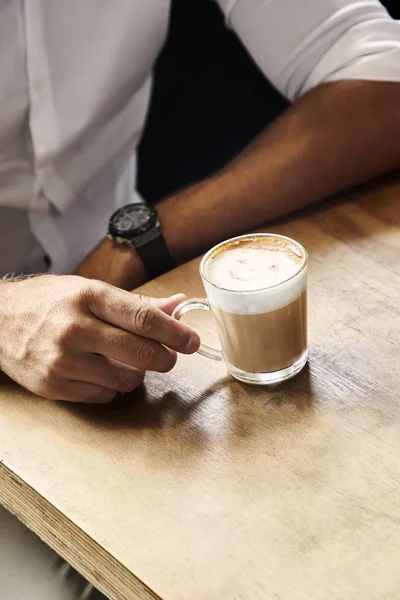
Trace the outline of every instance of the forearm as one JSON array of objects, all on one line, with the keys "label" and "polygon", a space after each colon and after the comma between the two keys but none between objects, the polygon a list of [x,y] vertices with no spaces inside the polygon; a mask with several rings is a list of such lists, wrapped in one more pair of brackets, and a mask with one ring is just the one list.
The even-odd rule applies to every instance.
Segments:
[{"label": "forearm", "polygon": [[[158,206],[165,237],[175,264],[179,264],[201,253],[219,241],[252,229],[342,190],[400,166],[400,84],[353,81],[345,81],[318,86],[301,98],[225,168],[214,176],[167,199]],[[148,278],[144,267],[137,255],[128,248],[115,247],[109,240],[105,240],[82,265],[78,273],[86,277],[97,278],[129,290],[140,285]]]},{"label": "forearm", "polygon": [[253,228],[356,184],[400,166],[400,84],[353,81],[345,81],[318,86],[296,103],[277,121],[263,132],[249,147],[221,172],[214,177],[166,200],[158,206],[167,242],[176,263],[183,262],[223,239]]}]

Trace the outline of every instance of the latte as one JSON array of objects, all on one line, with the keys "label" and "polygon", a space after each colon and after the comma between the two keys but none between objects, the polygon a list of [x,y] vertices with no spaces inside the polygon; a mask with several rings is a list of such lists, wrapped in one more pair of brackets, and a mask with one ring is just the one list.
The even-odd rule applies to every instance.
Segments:
[{"label": "latte", "polygon": [[248,373],[273,373],[288,368],[304,357],[307,351],[307,315],[305,254],[301,247],[287,238],[271,235],[255,235],[231,240],[217,247],[209,254],[203,267],[208,299],[215,318],[224,356],[228,364],[234,369]]}]

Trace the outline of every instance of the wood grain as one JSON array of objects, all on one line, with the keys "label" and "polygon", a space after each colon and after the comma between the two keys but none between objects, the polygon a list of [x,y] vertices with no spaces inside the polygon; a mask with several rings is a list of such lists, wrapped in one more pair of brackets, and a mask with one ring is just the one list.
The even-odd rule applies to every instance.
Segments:
[{"label": "wood grain", "polygon": [[[141,392],[104,407],[85,407],[39,400],[4,378],[0,380],[0,500],[113,600],[161,598],[165,600],[311,600],[351,600],[355,598],[398,600],[400,581],[398,558],[400,551],[400,358],[400,177],[369,186],[274,227],[273,231],[289,235],[303,244],[310,253],[310,364],[296,379],[269,390],[247,387],[229,378],[224,366],[198,356],[181,358],[176,369],[166,376],[151,374]],[[162,295],[184,290],[189,296],[202,294],[196,260],[144,287],[146,294]],[[212,343],[215,329],[207,314],[190,317],[207,341]]]}]

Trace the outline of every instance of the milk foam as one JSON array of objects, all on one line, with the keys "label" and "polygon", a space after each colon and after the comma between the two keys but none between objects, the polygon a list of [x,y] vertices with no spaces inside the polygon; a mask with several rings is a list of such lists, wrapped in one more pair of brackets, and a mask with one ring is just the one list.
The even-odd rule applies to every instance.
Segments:
[{"label": "milk foam", "polygon": [[205,270],[206,277],[216,286],[235,291],[253,291],[271,287],[283,282],[295,275],[302,261],[291,251],[285,248],[269,246],[245,246],[239,245],[218,253],[215,257],[211,256],[206,265]]},{"label": "milk foam", "polygon": [[306,287],[306,269],[302,269],[307,258],[300,245],[288,238],[271,234],[259,234],[252,236],[242,236],[221,244],[207,254],[202,265],[203,280],[210,303],[225,311],[241,314],[258,314],[270,311],[286,305],[296,299]]}]

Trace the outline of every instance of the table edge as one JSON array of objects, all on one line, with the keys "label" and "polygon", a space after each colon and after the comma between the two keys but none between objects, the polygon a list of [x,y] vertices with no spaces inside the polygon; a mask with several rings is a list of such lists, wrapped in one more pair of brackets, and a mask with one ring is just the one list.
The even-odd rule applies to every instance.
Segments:
[{"label": "table edge", "polygon": [[[111,600],[160,600],[162,599],[143,583],[143,582],[99,544],[95,543],[87,534],[17,475],[0,459],[0,504],[37,535],[51,548],[100,591]],[[68,544],[62,539],[74,539],[74,544]],[[90,563],[85,559],[90,556]]]}]

